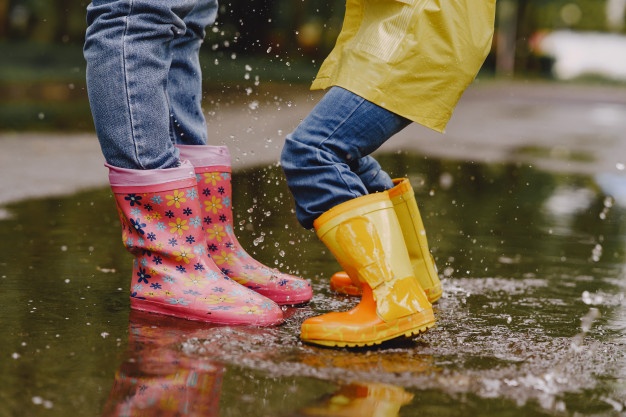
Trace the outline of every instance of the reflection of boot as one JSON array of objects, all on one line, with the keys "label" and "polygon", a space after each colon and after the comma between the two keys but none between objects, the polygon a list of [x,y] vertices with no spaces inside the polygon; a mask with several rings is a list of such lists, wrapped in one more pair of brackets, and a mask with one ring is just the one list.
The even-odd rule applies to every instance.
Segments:
[{"label": "reflection of boot", "polygon": [[116,374],[114,385],[103,411],[102,417],[133,417],[180,416],[215,417],[219,416],[219,403],[223,372],[223,365],[198,358],[187,358],[180,352],[179,345],[198,332],[193,327],[194,323],[133,311],[130,320],[128,356]]},{"label": "reflection of boot", "polygon": [[[436,301],[441,297],[442,289],[433,258],[429,250],[426,234],[416,201],[414,192],[407,178],[393,179],[395,186],[388,191],[401,227],[404,238],[414,272],[431,303]],[[347,295],[361,295],[361,287],[353,284],[351,279],[345,271],[335,273],[331,278],[330,283],[331,289],[339,293]]]},{"label": "reflection of boot", "polygon": [[202,226],[200,203],[197,194],[195,173],[190,163],[186,162],[178,168],[140,171],[110,167],[109,177],[117,206],[122,227],[123,242],[129,252],[135,256],[131,288],[131,308],[139,310],[212,323],[228,324],[274,325],[281,322],[283,317],[280,307],[265,297],[242,286],[224,275],[207,255],[206,239]]},{"label": "reflection of boot", "polygon": [[312,296],[312,288],[308,281],[270,268],[253,259],[241,246],[234,233],[232,204],[231,167],[229,149],[224,146],[190,146],[178,145],[182,159],[187,159],[194,165],[197,176],[200,202],[203,208],[202,215],[211,257],[224,273],[234,280],[282,305],[293,305],[308,302]]},{"label": "reflection of boot", "polygon": [[347,312],[334,312],[305,320],[302,325],[301,338],[306,342],[329,346],[363,346],[376,344],[402,336],[410,336],[424,331],[433,326],[435,322],[432,307],[414,275],[399,224],[387,191],[363,196],[336,206],[318,218],[314,224],[317,234],[351,278],[363,288],[362,299],[356,307]]},{"label": "reflection of boot", "polygon": [[404,388],[392,385],[372,383],[359,383],[357,384],[352,384],[341,387],[338,391],[321,401],[319,405],[307,407],[300,411],[307,416],[344,417],[397,417],[402,406],[409,404],[414,396],[403,389]]}]

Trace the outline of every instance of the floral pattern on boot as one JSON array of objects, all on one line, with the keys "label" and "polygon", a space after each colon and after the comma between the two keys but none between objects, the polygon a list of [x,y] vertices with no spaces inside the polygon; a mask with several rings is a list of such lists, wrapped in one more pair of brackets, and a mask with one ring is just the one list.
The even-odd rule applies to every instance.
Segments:
[{"label": "floral pattern on boot", "polygon": [[202,210],[202,219],[207,237],[208,249],[213,260],[223,273],[239,283],[271,299],[281,305],[295,305],[308,302],[312,297],[312,289],[310,283],[306,280],[268,267],[253,258],[246,252],[238,241],[233,229],[232,190],[230,167],[195,167]]},{"label": "floral pattern on boot", "polygon": [[135,256],[133,267],[131,289],[131,307],[139,310],[219,324],[273,325],[282,321],[282,311],[273,301],[241,285],[227,277],[213,262],[208,255],[206,237],[202,226],[200,200],[196,188],[195,178],[176,184],[169,183],[165,186],[113,187],[122,227],[122,239],[127,250]]}]

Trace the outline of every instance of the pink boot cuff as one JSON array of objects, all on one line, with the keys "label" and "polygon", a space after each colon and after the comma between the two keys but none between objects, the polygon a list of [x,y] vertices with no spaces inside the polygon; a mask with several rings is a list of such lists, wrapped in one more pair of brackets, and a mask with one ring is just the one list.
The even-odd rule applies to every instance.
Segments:
[{"label": "pink boot cuff", "polygon": [[231,167],[231,159],[228,147],[224,146],[198,145],[176,145],[180,152],[180,160],[189,160],[195,168],[214,167]]},{"label": "pink boot cuff", "polygon": [[137,170],[121,168],[106,164],[105,165],[109,170],[109,181],[112,188],[115,192],[135,191],[139,188],[152,191],[164,190],[195,185],[196,179],[193,165],[188,161],[183,161],[179,167],[167,169],[145,170]]}]

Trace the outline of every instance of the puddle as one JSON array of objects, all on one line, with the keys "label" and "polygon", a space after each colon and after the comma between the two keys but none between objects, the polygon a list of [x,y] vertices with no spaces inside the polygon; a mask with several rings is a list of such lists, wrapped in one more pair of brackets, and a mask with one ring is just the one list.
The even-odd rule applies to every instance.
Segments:
[{"label": "puddle", "polygon": [[350,308],[356,301],[329,293],[326,280],[338,266],[315,236],[297,226],[280,168],[249,169],[234,176],[236,220],[241,243],[261,262],[310,278],[316,295],[307,307],[287,309],[288,322],[273,329],[209,326],[129,312],[127,290],[131,270],[130,257],[123,250],[113,200],[107,189],[81,193],[68,198],[30,201],[7,207],[12,216],[0,221],[0,287],[4,298],[0,323],[0,415],[57,416],[194,415],[199,416],[462,416],[554,416],[585,415],[620,416],[626,413],[626,345],[625,210],[593,177],[550,173],[519,164],[484,165],[425,158],[408,154],[384,154],[378,159],[395,176],[411,177],[446,294],[436,306],[438,326],[419,338],[392,342],[373,349],[326,349],[302,344],[298,338],[301,320],[324,311]]}]

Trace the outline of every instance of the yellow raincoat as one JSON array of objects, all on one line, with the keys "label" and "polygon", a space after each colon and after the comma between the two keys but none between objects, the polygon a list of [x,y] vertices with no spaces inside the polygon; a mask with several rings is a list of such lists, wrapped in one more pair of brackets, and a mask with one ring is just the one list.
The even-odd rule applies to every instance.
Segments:
[{"label": "yellow raincoat", "polygon": [[443,132],[461,95],[477,74],[490,49],[494,30],[495,0],[347,0],[344,23],[334,48],[323,63],[310,89],[323,89],[333,86],[340,86],[384,108],[437,131]]}]

